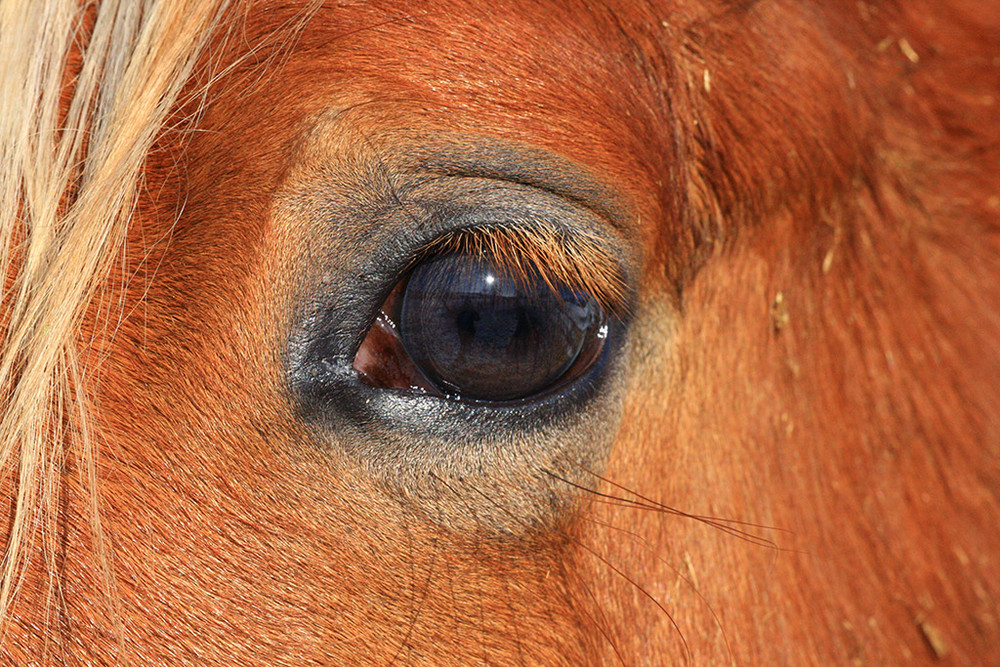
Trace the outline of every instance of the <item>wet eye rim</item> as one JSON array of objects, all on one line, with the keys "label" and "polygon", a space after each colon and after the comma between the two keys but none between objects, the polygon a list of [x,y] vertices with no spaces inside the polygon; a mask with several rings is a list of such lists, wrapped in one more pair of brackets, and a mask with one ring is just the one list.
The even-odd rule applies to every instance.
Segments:
[{"label": "wet eye rim", "polygon": [[[483,407],[504,407],[527,406],[540,400],[547,399],[600,373],[614,345],[609,341],[620,329],[623,323],[614,310],[603,307],[594,295],[583,289],[569,287],[557,278],[542,279],[542,272],[530,264],[525,277],[513,278],[514,269],[486,256],[453,250],[424,252],[416,256],[389,289],[380,306],[353,348],[352,367],[361,383],[372,389],[420,396]],[[501,281],[506,280],[506,287],[518,281],[525,300],[550,300],[555,296],[579,310],[587,310],[592,317],[579,332],[580,338],[571,359],[532,389],[498,397],[477,395],[476,391],[462,390],[457,384],[449,382],[439,373],[426,368],[426,359],[414,360],[413,337],[403,319],[403,309],[414,275],[435,263],[449,261],[496,268]],[[371,357],[373,345],[383,345],[382,354],[390,353],[400,358],[389,360]],[[554,283],[563,288],[558,295],[551,289]],[[396,366],[385,373],[382,364],[393,366],[394,361]],[[407,369],[401,377],[400,367]],[[449,280],[458,281],[453,275]]]}]

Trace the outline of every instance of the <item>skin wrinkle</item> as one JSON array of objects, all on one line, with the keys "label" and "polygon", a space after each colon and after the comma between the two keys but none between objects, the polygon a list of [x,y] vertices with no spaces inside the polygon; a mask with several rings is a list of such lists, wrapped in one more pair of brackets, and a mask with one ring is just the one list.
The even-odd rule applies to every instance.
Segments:
[{"label": "skin wrinkle", "polygon": [[[66,425],[49,461],[5,470],[0,485],[12,518],[18,471],[56,493],[58,558],[52,559],[36,526],[21,534],[28,568],[0,640],[0,662],[12,664],[529,664],[550,665],[795,664],[991,664],[1000,660],[1000,534],[998,294],[998,10],[981,1],[673,2],[316,2],[239,0],[213,31],[157,30],[163,47],[209,40],[168,118],[136,129],[157,138],[119,185],[140,185],[135,213],[90,274],[95,296],[55,296],[50,313],[82,312],[66,331],[80,369],[62,399],[24,414]],[[558,402],[483,411],[353,388],[350,358],[388,290],[429,243],[475,225],[497,229],[498,238],[572,282],[571,264],[586,262],[577,284],[609,293],[617,273],[627,311],[605,366]],[[316,350],[327,391],[300,401],[304,382],[288,370]],[[110,604],[93,516],[98,506],[118,604]],[[31,240],[5,223],[0,230],[14,247]],[[94,447],[73,439],[86,413]],[[178,48],[155,63],[166,70],[183,61]],[[5,286],[25,259],[13,248]],[[148,88],[138,81],[124,92],[141,100]],[[592,235],[596,252],[572,255]],[[0,323],[13,311],[5,291]],[[119,213],[112,196],[98,208]]]}]

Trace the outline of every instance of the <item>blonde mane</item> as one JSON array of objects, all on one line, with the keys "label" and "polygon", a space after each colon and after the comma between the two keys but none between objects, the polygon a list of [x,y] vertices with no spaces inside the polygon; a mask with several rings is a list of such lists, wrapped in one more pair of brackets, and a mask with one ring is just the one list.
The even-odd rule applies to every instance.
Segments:
[{"label": "blonde mane", "polygon": [[0,152],[0,275],[4,276],[0,323],[4,338],[0,361],[0,480],[11,503],[0,590],[0,628],[9,624],[12,605],[28,565],[42,560],[49,576],[50,597],[55,581],[57,498],[67,456],[72,451],[89,492],[94,547],[108,590],[113,592],[112,573],[103,543],[98,502],[94,440],[87,427],[78,328],[82,317],[123,243],[131,217],[145,156],[172,109],[226,0],[108,0],[94,4],[70,0],[0,0]]}]

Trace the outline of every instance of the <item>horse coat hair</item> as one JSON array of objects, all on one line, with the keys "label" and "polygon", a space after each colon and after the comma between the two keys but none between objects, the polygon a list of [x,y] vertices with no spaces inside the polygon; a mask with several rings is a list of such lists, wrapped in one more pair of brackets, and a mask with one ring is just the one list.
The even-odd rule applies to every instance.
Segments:
[{"label": "horse coat hair", "polygon": [[[0,605],[0,655],[6,664],[627,664],[1000,664],[1000,347],[1000,8],[989,2],[506,1],[0,0],[0,270],[3,274],[0,449],[6,537]],[[486,393],[524,384],[515,400],[462,400],[403,351],[393,329],[400,293],[439,257],[494,262],[518,290],[545,284],[607,318],[587,332],[579,358],[538,386],[527,384],[544,359],[474,378]]]}]

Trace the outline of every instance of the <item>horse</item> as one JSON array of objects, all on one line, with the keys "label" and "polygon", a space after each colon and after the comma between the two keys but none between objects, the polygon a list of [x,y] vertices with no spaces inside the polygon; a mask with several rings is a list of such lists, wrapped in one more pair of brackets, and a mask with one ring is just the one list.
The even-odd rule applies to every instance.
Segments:
[{"label": "horse", "polygon": [[0,653],[4,664],[321,665],[661,665],[1000,664],[1000,258],[1000,8],[990,2],[712,0],[420,1],[222,0],[2,0],[0,14],[2,112],[0,455],[5,513]]}]

